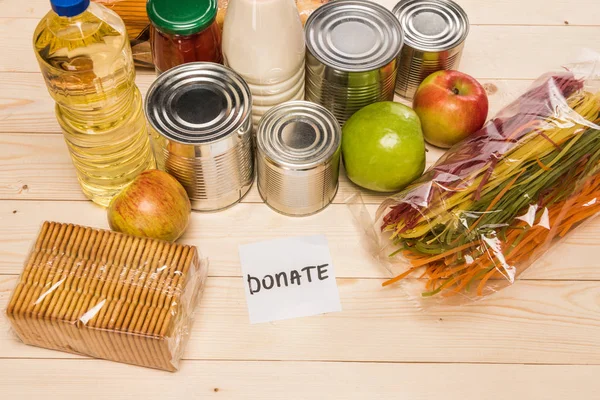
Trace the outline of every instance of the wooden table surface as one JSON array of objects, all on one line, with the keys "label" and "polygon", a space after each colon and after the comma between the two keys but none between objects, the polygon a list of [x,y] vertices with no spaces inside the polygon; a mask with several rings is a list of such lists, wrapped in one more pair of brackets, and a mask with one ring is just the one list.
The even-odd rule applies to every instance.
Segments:
[{"label": "wooden table surface", "polygon": [[[396,288],[380,288],[387,272],[369,256],[344,200],[357,190],[343,176],[335,204],[315,216],[296,219],[280,216],[261,203],[255,187],[241,204],[221,213],[196,214],[182,242],[197,245],[210,260],[210,275],[180,372],[169,373],[26,346],[11,333],[5,314],[0,317],[0,398],[7,399],[128,398],[133,394],[153,399],[208,398],[239,399],[542,399],[600,399],[600,219],[575,233],[525,273],[516,284],[477,304],[428,313],[417,311]],[[0,224],[0,309],[4,309],[40,223],[46,219],[107,228],[106,211],[86,200],[81,192],[32,49],[32,32],[49,7],[48,0],[0,0]],[[584,47],[600,52],[600,2],[595,0],[460,0],[472,23],[460,69],[481,80],[490,93],[490,115],[524,91],[536,76],[577,58]],[[254,325],[248,323],[237,245],[281,236],[326,234],[337,272],[343,312],[279,322]],[[144,93],[154,78],[153,72],[138,71],[137,82]],[[369,210],[374,211],[383,197],[364,194]],[[428,161],[433,162],[440,152],[429,152]],[[393,7],[393,0],[385,0],[385,6]]]}]

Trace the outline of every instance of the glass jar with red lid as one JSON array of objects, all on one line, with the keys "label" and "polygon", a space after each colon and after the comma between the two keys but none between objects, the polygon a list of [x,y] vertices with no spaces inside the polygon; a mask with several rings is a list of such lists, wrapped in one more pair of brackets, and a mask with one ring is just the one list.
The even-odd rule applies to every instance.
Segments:
[{"label": "glass jar with red lid", "polygon": [[153,61],[156,67],[157,72],[161,73],[175,66],[190,62],[202,61],[222,63],[221,42],[221,33],[216,21],[217,7],[217,0],[147,0],[147,13],[151,22],[150,39]]}]

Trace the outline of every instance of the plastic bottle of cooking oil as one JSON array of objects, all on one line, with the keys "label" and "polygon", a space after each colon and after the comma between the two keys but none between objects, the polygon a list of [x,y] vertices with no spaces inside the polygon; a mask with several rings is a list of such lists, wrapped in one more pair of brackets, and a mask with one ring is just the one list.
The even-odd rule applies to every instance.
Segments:
[{"label": "plastic bottle of cooking oil", "polygon": [[143,113],[141,95],[135,84],[135,69],[124,23],[117,14],[103,6],[86,0],[51,0],[52,10],[39,23],[34,34],[34,49],[50,94],[56,102],[56,117],[61,126],[84,194],[96,203],[106,206],[116,194],[142,171],[155,167],[155,162],[152,154]]}]

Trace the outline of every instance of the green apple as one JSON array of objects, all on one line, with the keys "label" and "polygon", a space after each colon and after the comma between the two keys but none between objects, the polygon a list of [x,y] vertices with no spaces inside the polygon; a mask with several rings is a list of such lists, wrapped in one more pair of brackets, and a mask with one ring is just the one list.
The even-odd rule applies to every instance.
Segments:
[{"label": "green apple", "polygon": [[391,192],[400,190],[420,176],[423,172],[425,167],[425,145],[419,118],[412,109],[402,104],[393,102],[378,102],[365,107],[354,114],[343,126],[342,149],[344,164],[349,179],[356,184],[367,189],[382,192]]}]

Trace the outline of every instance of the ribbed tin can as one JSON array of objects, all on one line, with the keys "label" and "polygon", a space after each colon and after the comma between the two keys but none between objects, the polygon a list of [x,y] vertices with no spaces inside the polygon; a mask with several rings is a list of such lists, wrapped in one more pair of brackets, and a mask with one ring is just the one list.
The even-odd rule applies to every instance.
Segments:
[{"label": "ribbed tin can", "polygon": [[159,168],[173,175],[186,188],[194,210],[203,211],[214,211],[228,207],[241,200],[251,187],[254,175],[253,143],[251,113],[251,96],[248,86],[240,76],[230,69],[219,64],[199,62],[180,65],[165,72],[156,79],[148,91],[145,104],[146,115],[150,125],[154,149]]},{"label": "ribbed tin can", "polygon": [[420,84],[431,73],[441,70],[457,69],[460,61],[465,40],[469,30],[469,22],[465,11],[457,4],[450,0],[402,0],[394,7],[393,12],[401,24],[404,34],[404,45],[399,59],[398,76],[396,87],[396,94],[411,100]]},{"label": "ribbed tin can", "polygon": [[365,106],[378,101],[393,100],[397,71],[397,61],[403,42],[403,36],[399,22],[392,13],[382,6],[369,1],[359,0],[336,0],[323,5],[313,12],[306,23],[305,30],[307,50],[306,61],[306,100],[325,106],[342,125],[353,113]]},{"label": "ribbed tin can", "polygon": [[280,213],[292,216],[301,216],[313,214],[321,210],[331,203],[337,192],[341,149],[341,129],[333,114],[320,105],[305,101],[291,101],[272,108],[263,116],[259,124],[256,137],[257,147],[257,185],[261,196],[267,205]]}]

